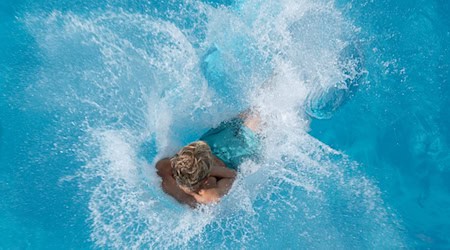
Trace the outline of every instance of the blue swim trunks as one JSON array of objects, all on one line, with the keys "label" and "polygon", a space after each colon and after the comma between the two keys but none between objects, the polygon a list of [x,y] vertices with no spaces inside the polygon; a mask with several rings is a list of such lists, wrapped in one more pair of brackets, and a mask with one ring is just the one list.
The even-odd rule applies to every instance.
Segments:
[{"label": "blue swim trunks", "polygon": [[240,118],[234,118],[234,119],[227,121],[221,123],[218,127],[211,129],[201,136],[199,140],[205,141],[210,146],[212,153],[225,163],[227,167],[237,170],[237,168],[244,160],[249,159],[256,160],[261,148],[260,137],[243,124],[243,120]]}]

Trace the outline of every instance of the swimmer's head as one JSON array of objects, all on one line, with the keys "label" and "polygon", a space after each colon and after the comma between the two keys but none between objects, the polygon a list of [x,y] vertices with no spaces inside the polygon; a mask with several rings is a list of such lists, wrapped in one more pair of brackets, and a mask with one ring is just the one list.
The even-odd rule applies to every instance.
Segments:
[{"label": "swimmer's head", "polygon": [[177,183],[180,187],[185,188],[191,191],[194,191],[199,188],[202,184],[208,177],[210,173],[213,159],[210,147],[206,143],[202,141],[196,141],[182,148],[175,156],[171,158],[172,173]]}]

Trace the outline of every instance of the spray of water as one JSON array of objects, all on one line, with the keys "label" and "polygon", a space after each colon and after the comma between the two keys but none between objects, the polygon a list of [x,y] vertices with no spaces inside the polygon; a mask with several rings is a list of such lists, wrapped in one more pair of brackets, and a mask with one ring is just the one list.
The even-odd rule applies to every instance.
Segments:
[{"label": "spray of water", "polygon": [[[29,14],[23,20],[40,47],[42,62],[39,79],[28,91],[34,98],[62,114],[61,125],[67,127],[70,135],[74,130],[82,130],[82,135],[64,142],[69,146],[76,148],[79,160],[85,164],[76,174],[81,189],[88,195],[92,241],[99,247],[127,248],[218,247],[274,247],[278,245],[327,248],[370,247],[400,247],[402,243],[396,222],[385,205],[377,188],[346,156],[308,135],[309,115],[323,116],[336,109],[348,95],[353,83],[361,77],[361,60],[346,52],[358,35],[357,30],[329,1],[269,1],[249,0],[229,6],[214,7],[198,1],[180,5],[181,13],[188,13],[190,25],[180,24],[172,14],[160,15],[144,14],[117,9],[113,11],[95,11],[85,14],[55,11],[49,14]],[[195,139],[209,128],[247,108],[252,106],[259,111],[264,122],[263,131],[264,158],[259,162],[248,161],[242,164],[239,176],[229,195],[218,204],[193,210],[180,205],[163,193],[153,167],[156,161],[172,154],[183,145]]]}]

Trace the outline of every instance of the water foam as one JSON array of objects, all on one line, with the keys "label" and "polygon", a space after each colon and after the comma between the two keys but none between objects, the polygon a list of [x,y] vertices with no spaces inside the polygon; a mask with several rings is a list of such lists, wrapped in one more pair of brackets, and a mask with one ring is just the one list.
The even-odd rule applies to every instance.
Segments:
[{"label": "water foam", "polygon": [[[91,238],[98,247],[135,248],[208,247],[274,247],[282,241],[287,246],[347,248],[352,247],[402,246],[396,223],[385,206],[376,185],[357,169],[357,165],[342,154],[308,135],[309,121],[305,108],[313,93],[323,92],[348,78],[341,61],[342,52],[357,35],[356,30],[329,1],[262,1],[251,0],[230,6],[212,7],[206,4],[194,2],[189,7],[195,17],[193,28],[183,27],[175,22],[150,15],[121,10],[90,13],[86,15],[55,11],[48,15],[29,15],[24,20],[42,50],[43,63],[38,82],[28,91],[51,107],[65,113],[60,122],[72,130],[83,129],[84,136],[73,139],[78,148],[80,160],[86,164],[79,172],[80,187],[89,195]],[[265,158],[261,163],[245,162],[241,167],[241,173],[229,194],[219,204],[192,210],[179,205],[161,191],[153,165],[159,158],[171,155],[181,146],[195,139],[208,128],[234,115],[250,105],[258,109],[264,121],[263,136]],[[141,145],[149,145],[154,148],[151,156],[142,154]],[[197,27],[202,27],[203,37],[192,36]]]}]

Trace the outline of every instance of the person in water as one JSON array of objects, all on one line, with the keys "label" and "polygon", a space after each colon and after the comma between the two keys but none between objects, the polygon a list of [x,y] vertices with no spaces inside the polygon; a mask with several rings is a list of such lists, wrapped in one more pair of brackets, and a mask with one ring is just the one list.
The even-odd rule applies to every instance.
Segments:
[{"label": "person in water", "polygon": [[260,118],[255,112],[246,112],[233,119],[222,123],[217,127],[211,129],[199,138],[200,139],[182,148],[178,153],[171,157],[159,160],[156,165],[157,173],[162,179],[162,187],[165,192],[173,197],[179,202],[196,208],[197,204],[206,204],[218,202],[231,188],[236,176],[238,166],[246,159],[256,159],[260,150],[260,145],[258,133],[260,126]]}]

